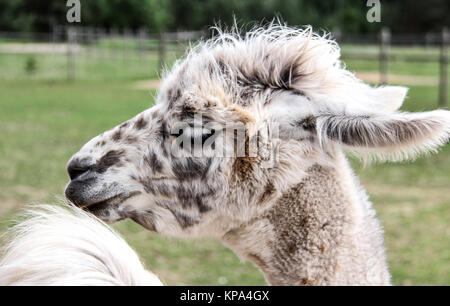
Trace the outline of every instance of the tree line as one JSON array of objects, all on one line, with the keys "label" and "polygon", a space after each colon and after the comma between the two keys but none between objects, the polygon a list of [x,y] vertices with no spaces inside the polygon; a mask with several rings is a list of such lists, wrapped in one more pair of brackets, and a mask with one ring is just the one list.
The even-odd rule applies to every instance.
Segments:
[{"label": "tree line", "polygon": [[[149,32],[187,30],[200,30],[215,24],[232,25],[235,18],[240,25],[249,26],[270,21],[277,17],[290,25],[301,25],[310,24],[316,29],[329,31],[338,29],[344,33],[360,34],[378,31],[383,25],[391,28],[392,32],[403,33],[422,33],[441,30],[445,26],[450,26],[450,0],[429,0],[425,1],[409,0],[381,0],[381,23],[369,23],[366,18],[367,11],[371,8],[367,6],[367,0],[335,0],[323,1],[301,0],[81,0],[81,25],[109,28],[146,28]],[[0,0],[0,31],[26,31],[51,32],[53,25],[67,24],[66,15],[66,0]]]}]

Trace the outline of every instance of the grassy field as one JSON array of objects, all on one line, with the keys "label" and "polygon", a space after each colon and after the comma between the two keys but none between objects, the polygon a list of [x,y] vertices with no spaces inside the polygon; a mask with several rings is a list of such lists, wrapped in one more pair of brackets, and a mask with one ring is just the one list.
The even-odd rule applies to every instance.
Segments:
[{"label": "grassy field", "polygon": [[[59,201],[68,178],[65,169],[66,160],[88,140],[152,105],[154,92],[132,89],[133,80],[155,78],[157,58],[150,59],[143,64],[118,61],[79,62],[77,66],[80,72],[77,82],[70,84],[64,81],[64,56],[37,55],[36,69],[30,76],[25,70],[27,55],[0,55],[0,152],[0,232],[6,228],[17,209],[28,203]],[[372,165],[364,168],[356,161],[352,162],[369,193],[384,227],[390,267],[394,284],[435,285],[450,285],[450,145],[446,145],[439,154],[419,159],[413,163]],[[172,285],[263,285],[265,280],[250,263],[243,263],[229,250],[216,241],[206,240],[194,240],[190,241],[164,238],[148,232],[131,222],[123,222],[115,226],[137,250],[151,270],[158,274],[165,283]],[[411,89],[403,109],[413,111],[434,109],[437,101],[437,87],[416,86]],[[437,76],[438,66],[433,64],[394,63],[390,66],[392,73]],[[348,60],[348,68],[354,71],[377,71],[377,62],[355,61]]]}]

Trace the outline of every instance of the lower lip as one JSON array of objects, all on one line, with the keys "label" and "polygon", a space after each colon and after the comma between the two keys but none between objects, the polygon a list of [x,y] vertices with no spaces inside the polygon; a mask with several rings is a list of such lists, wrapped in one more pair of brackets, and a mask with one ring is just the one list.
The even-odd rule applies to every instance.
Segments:
[{"label": "lower lip", "polygon": [[128,195],[120,194],[105,200],[91,204],[84,206],[83,209],[92,213],[98,212],[103,210],[107,208],[112,205],[119,204],[132,197],[138,194],[140,192],[135,192]]},{"label": "lower lip", "polygon": [[107,200],[100,202],[83,207],[83,210],[87,211],[94,214],[94,215],[99,212],[104,210],[105,209],[109,206],[108,200]]},{"label": "lower lip", "polygon": [[93,206],[110,202],[113,200],[122,196],[122,194],[118,194],[118,195],[111,197],[107,199],[91,203],[87,204],[85,204],[81,206],[83,209],[86,208]]}]

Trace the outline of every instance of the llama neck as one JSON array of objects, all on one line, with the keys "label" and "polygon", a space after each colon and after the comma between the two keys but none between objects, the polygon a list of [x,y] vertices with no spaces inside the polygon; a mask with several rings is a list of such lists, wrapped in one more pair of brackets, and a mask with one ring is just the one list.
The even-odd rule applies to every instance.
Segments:
[{"label": "llama neck", "polygon": [[273,285],[304,285],[389,284],[389,280],[380,228],[374,217],[368,201],[356,192],[357,188],[351,176],[351,171],[345,161],[349,177],[342,177],[342,170],[316,165],[310,168],[307,175],[300,184],[293,187],[281,196],[267,213],[238,228],[227,233],[224,237],[224,241],[241,256],[251,261],[261,269],[267,281]]}]

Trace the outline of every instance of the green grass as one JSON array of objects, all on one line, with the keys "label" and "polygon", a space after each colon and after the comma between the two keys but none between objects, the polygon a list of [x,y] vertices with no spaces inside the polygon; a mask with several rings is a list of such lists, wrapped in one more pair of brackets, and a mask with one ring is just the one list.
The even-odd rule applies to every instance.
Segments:
[{"label": "green grass", "polygon": [[[155,53],[145,57],[142,61],[138,58],[123,60],[123,56],[119,53],[94,56],[82,55],[75,57],[74,74],[76,80],[102,81],[144,79],[158,78],[158,58]],[[57,81],[67,79],[67,56],[63,54],[32,54],[28,55],[20,54],[2,54],[0,57],[0,80],[38,80]],[[27,59],[33,57],[36,61],[36,70],[32,73],[26,72],[26,65]]]},{"label": "green grass", "polygon": [[[439,62],[413,62],[391,61],[389,64],[389,73],[391,74],[419,76],[434,76],[438,79],[439,73]],[[379,72],[379,62],[376,60],[368,60],[352,59],[344,57],[343,56],[343,60],[347,68],[348,69],[353,72]]]},{"label": "green grass", "polygon": [[[50,58],[38,62],[38,71],[36,76],[28,76],[23,71],[26,56],[0,55],[0,154],[0,232],[6,228],[17,209],[30,202],[54,202],[62,197],[64,187],[68,179],[65,169],[67,159],[92,137],[128,119],[151,105],[154,93],[132,89],[131,82],[136,79],[151,78],[156,75],[136,65],[121,65],[126,71],[116,67],[116,62],[95,63],[86,62],[84,68],[88,73],[72,84],[59,79],[62,74],[54,74],[49,67],[64,68],[64,59]],[[450,219],[450,145],[446,145],[440,153],[408,163],[371,165],[364,168],[356,161],[351,161],[369,193],[384,227],[390,267],[394,284],[435,285],[450,285],[450,228],[448,223]],[[115,225],[142,257],[149,268],[158,274],[167,284],[212,285],[218,284],[237,285],[261,285],[265,283],[260,273],[249,263],[243,263],[229,250],[214,240],[188,240],[170,239],[153,234],[128,221]],[[412,87],[403,109],[414,111],[434,109],[437,101],[437,87]],[[415,65],[399,64],[405,72],[414,73],[420,70],[435,76],[433,68],[418,69]],[[372,63],[349,62],[349,68],[359,71],[367,69]],[[148,65],[152,70],[156,64],[156,60]]]},{"label": "green grass", "polygon": [[[118,49],[112,52],[105,50],[98,49],[90,53],[84,51],[74,57],[74,76],[76,81],[108,81],[154,79],[159,77],[159,59],[156,52],[148,52],[141,58],[138,53],[125,53]],[[67,80],[68,74],[68,60],[66,54],[0,54],[0,80],[13,80],[18,81],[22,80],[59,81]],[[181,52],[169,51],[166,56],[167,65],[171,65],[177,57],[181,55]],[[36,66],[35,70],[30,73],[26,68],[27,62],[32,58],[34,59]]]},{"label": "green grass", "polygon": [[[390,54],[392,58],[389,62],[389,73],[403,75],[426,76],[439,76],[439,60],[440,52],[439,48],[433,47],[427,48],[411,46],[413,47],[391,47]],[[365,46],[357,45],[343,45],[341,49],[342,49],[343,60],[349,70],[354,71],[375,72],[379,72],[379,65],[378,56],[379,50],[378,46],[369,45]],[[413,57],[430,60],[430,62],[412,61],[405,61],[403,60],[408,57]],[[372,60],[364,59],[357,59],[362,56],[370,56]]]}]

